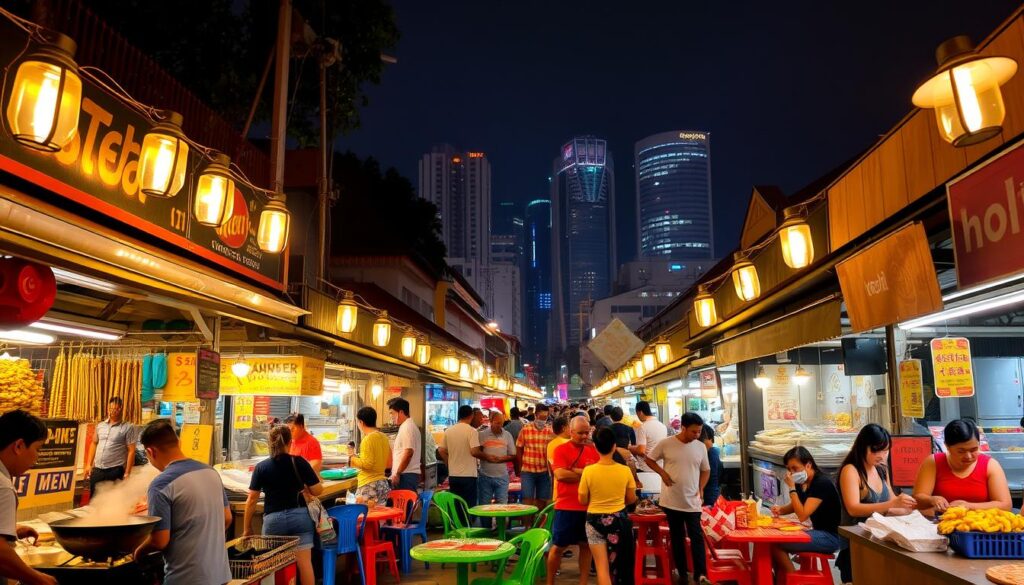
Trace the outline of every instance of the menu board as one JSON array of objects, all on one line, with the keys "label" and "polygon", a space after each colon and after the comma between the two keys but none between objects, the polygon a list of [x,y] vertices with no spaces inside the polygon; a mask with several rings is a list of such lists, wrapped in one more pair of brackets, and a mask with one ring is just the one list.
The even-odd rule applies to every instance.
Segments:
[{"label": "menu board", "polygon": [[891,482],[894,487],[910,487],[914,485],[918,471],[925,459],[932,454],[933,441],[931,436],[897,436],[892,437],[890,453],[889,466],[891,473]]},{"label": "menu board", "polygon": [[198,349],[196,357],[196,372],[195,376],[196,396],[200,399],[215,400],[219,397],[220,389],[220,354],[214,351],[205,349]]}]

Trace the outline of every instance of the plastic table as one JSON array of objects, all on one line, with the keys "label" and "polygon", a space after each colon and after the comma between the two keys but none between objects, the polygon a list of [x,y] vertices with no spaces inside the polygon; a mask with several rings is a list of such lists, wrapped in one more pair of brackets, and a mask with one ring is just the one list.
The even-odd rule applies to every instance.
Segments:
[{"label": "plastic table", "polygon": [[379,527],[381,523],[391,520],[399,520],[405,517],[405,512],[401,509],[383,506],[376,506],[372,509],[370,509],[365,519],[366,525],[364,528],[364,545],[372,545],[379,542]]},{"label": "plastic table", "polygon": [[506,541],[506,520],[509,518],[528,516],[538,513],[538,509],[536,506],[520,504],[486,504],[473,507],[468,510],[470,515],[482,517],[492,517],[496,519],[498,540]]},{"label": "plastic table", "polygon": [[[455,549],[429,549],[431,543],[426,543],[415,546],[410,550],[410,556],[414,559],[427,562],[456,564],[457,573],[457,585],[469,585],[469,564],[497,561],[509,558],[516,550],[515,546],[507,542],[502,542],[496,550],[484,551],[471,551]],[[461,545],[480,543],[493,542],[493,539],[468,538],[469,539],[449,539],[457,542]]]},{"label": "plastic table", "polygon": [[753,544],[753,584],[758,585],[773,585],[772,566],[772,545],[787,543],[802,543],[811,541],[810,536],[803,531],[786,531],[775,528],[749,528],[733,530],[722,539],[730,542],[744,544]]}]

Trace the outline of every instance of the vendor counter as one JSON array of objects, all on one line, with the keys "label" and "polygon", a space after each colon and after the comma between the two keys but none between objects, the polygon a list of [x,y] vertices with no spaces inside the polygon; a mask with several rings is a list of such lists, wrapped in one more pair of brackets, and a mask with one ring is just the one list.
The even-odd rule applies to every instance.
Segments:
[{"label": "vendor counter", "polygon": [[[324,480],[322,484],[324,489],[319,498],[326,508],[332,507],[336,499],[345,497],[347,492],[356,488],[357,480],[354,478],[345,480]],[[233,518],[231,529],[231,538],[236,538],[242,536],[245,505],[245,499],[241,500],[229,495],[229,503]],[[254,516],[252,529],[255,534],[260,534],[262,530],[263,502],[262,497],[257,504]]]},{"label": "vendor counter", "polygon": [[992,583],[985,576],[986,570],[991,566],[1011,563],[1015,561],[991,559],[969,559],[956,554],[951,550],[944,552],[912,552],[887,542],[882,542],[872,538],[868,531],[858,526],[840,527],[840,535],[849,539],[854,580],[857,584],[884,583],[979,585]]}]

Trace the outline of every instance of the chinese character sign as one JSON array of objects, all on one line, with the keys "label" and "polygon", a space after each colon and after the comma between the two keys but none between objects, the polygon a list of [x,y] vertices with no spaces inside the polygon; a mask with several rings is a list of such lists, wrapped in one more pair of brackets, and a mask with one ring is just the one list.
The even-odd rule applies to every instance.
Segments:
[{"label": "chinese character sign", "polygon": [[971,397],[975,393],[969,340],[965,338],[951,337],[932,339],[930,343],[934,376],[935,393],[939,398]]},{"label": "chinese character sign", "polygon": [[906,417],[924,418],[924,411],[921,362],[917,359],[909,359],[899,362],[899,381],[902,415]]}]

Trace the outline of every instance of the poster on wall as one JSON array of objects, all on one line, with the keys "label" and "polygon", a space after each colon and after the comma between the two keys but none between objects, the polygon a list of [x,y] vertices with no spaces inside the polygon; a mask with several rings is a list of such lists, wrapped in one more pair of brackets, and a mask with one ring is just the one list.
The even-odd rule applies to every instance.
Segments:
[{"label": "poster on wall", "polygon": [[910,359],[899,362],[899,369],[900,398],[902,415],[906,417],[920,418],[924,416],[924,406],[921,361],[917,359]]},{"label": "poster on wall", "polygon": [[839,428],[845,429],[850,427],[852,423],[852,407],[850,379],[845,375],[843,364],[823,364],[821,368],[821,379],[824,402],[823,417],[826,423],[832,424]]},{"label": "poster on wall", "polygon": [[39,450],[36,464],[25,474],[12,479],[22,509],[41,506],[70,505],[74,499],[76,461],[79,442],[79,426],[76,421],[59,419],[48,419],[44,421],[47,431],[47,438]]},{"label": "poster on wall", "polygon": [[969,339],[960,337],[933,338],[930,343],[934,377],[935,395],[941,398],[949,398],[972,397],[975,392]]},{"label": "poster on wall", "polygon": [[852,376],[852,393],[854,397],[857,408],[871,408],[875,406],[877,402],[877,396],[872,376]]},{"label": "poster on wall", "polygon": [[800,420],[800,400],[799,389],[792,375],[795,370],[792,366],[779,365],[766,367],[771,382],[763,393],[765,420],[766,427],[781,426],[789,426],[790,422]]}]

